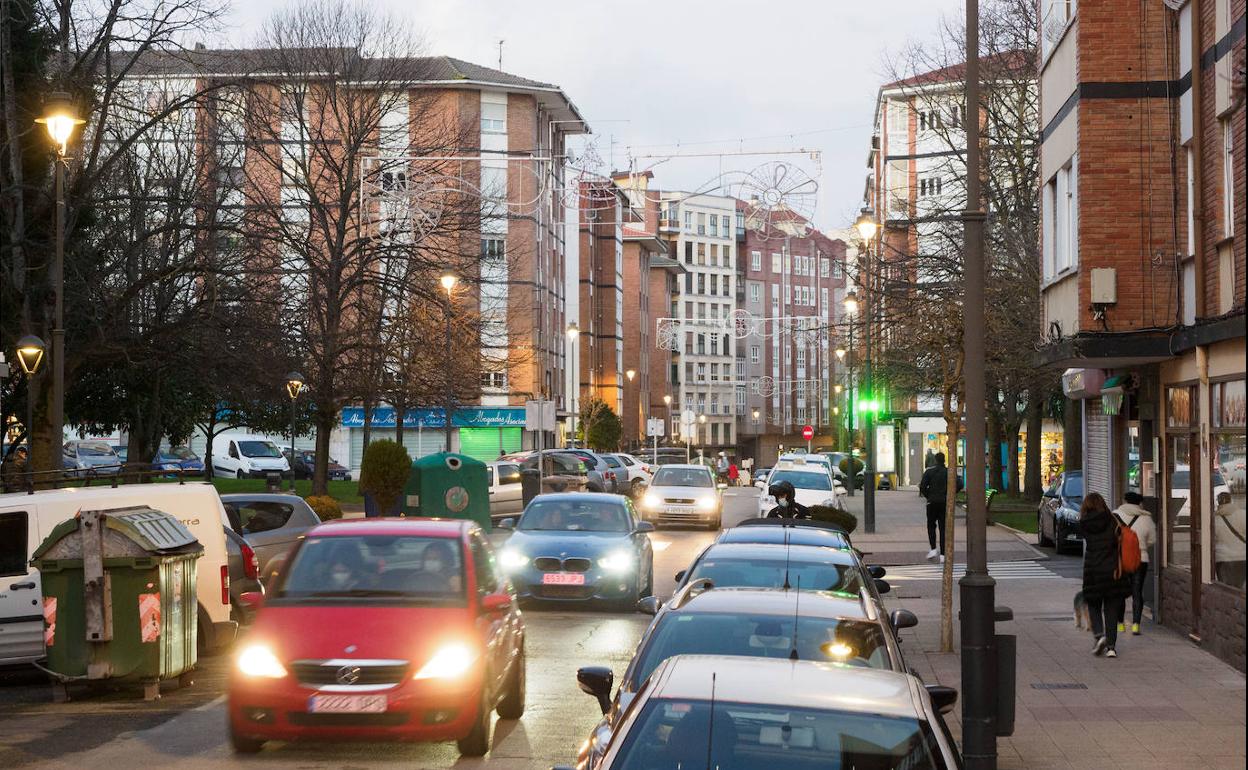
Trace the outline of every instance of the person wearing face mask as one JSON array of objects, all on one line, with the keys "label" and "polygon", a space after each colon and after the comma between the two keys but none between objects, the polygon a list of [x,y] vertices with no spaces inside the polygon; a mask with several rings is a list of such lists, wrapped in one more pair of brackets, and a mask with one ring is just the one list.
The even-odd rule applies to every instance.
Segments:
[{"label": "person wearing face mask", "polygon": [[769,486],[768,493],[776,500],[776,504],[767,515],[767,518],[783,518],[810,519],[811,515],[808,508],[796,501],[796,490],[789,481],[781,481],[776,484]]},{"label": "person wearing face mask", "polygon": [[362,587],[363,575],[358,552],[352,547],[348,548],[344,547],[338,550],[330,566],[329,575],[330,587],[335,591],[347,591]]},{"label": "person wearing face mask", "polygon": [[432,542],[422,552],[422,582],[428,585],[438,585],[440,590],[457,593],[460,589],[460,577],[454,567],[454,559],[452,551],[446,543],[438,542]]}]

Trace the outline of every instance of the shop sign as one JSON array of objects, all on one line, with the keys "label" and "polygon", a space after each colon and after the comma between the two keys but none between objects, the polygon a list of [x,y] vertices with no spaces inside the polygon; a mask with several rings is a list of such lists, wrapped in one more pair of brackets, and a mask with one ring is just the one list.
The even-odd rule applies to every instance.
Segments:
[{"label": "shop sign", "polygon": [[[462,407],[455,410],[452,422],[453,427],[492,427],[497,428],[525,426],[525,409],[521,407]],[[412,409],[405,413],[403,422],[405,429],[441,429],[445,427],[444,409]],[[379,407],[373,409],[371,427],[380,429],[393,428],[397,422],[394,407]],[[364,424],[364,409],[360,407],[346,407],[341,412],[340,421],[343,428],[362,428]]]},{"label": "shop sign", "polygon": [[1098,369],[1067,369],[1062,376],[1063,393],[1069,398],[1078,400],[1093,397],[1100,395],[1101,389],[1106,379],[1105,371]]}]

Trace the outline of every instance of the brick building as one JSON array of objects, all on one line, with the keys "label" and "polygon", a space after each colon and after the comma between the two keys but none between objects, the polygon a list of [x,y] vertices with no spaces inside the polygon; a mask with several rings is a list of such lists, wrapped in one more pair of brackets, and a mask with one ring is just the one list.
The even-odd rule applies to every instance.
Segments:
[{"label": "brick building", "polygon": [[[1067,406],[1078,418],[1085,492],[1099,492],[1113,505],[1127,491],[1139,491],[1159,520],[1159,545],[1152,562],[1153,616],[1240,668],[1244,669],[1245,351],[1245,211],[1244,0],[1145,2],[1112,1],[1095,3],[1049,2],[1042,3],[1041,126],[1043,363],[1062,369]],[[1071,457],[1066,469],[1080,468]]]}]

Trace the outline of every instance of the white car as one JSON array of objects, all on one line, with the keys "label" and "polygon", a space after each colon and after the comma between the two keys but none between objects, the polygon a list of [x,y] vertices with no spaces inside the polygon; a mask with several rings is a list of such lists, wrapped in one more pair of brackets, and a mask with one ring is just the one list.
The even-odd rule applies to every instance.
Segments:
[{"label": "white car", "polygon": [[[1182,499],[1183,503],[1175,518],[1174,527],[1186,529],[1190,526],[1190,493],[1191,475],[1189,466],[1183,465],[1175,468],[1170,477],[1170,498],[1175,499]],[[1218,496],[1223,493],[1230,494],[1231,488],[1219,471],[1212,471],[1213,490],[1212,507],[1216,509]]]},{"label": "white car", "polygon": [[278,447],[272,441],[260,436],[244,434],[225,434],[214,442],[212,462],[214,476],[244,478],[265,478],[269,472],[277,472],[286,475],[290,470],[289,462]]},{"label": "white car", "polygon": [[827,471],[817,466],[802,468],[792,466],[786,467],[781,466],[774,469],[766,481],[767,487],[759,497],[759,516],[764,517],[776,504],[775,498],[769,494],[769,488],[782,481],[788,481],[795,489],[796,502],[807,507],[818,506],[841,507],[838,490]]},{"label": "white car", "polygon": [[639,479],[643,481],[648,485],[652,479],[654,470],[656,466],[652,466],[643,460],[633,455],[625,453],[619,453],[615,455],[622,463],[628,471],[628,478],[630,485],[635,483]]},{"label": "white car", "polygon": [[778,467],[785,464],[806,465],[817,465],[825,468],[835,481],[843,486],[846,479],[844,472],[834,466],[830,458],[822,454],[794,454],[782,455],[777,464]]},{"label": "white car", "polygon": [[669,464],[658,468],[638,507],[644,520],[656,523],[689,524],[704,524],[716,530],[720,527],[722,519],[722,499],[711,470],[704,465],[694,464]]},{"label": "white car", "polygon": [[[831,767],[851,768],[904,767],[919,770],[955,770],[963,765],[941,715],[953,709],[958,693],[951,688],[924,684],[914,675],[892,671],[840,666],[833,661],[851,644],[838,639],[827,644],[828,662],[711,655],[676,655],[658,666],[623,715],[598,770],[622,770],[626,768],[729,768],[733,769]],[[598,697],[612,686],[610,669],[603,669],[581,679],[581,689]]]}]

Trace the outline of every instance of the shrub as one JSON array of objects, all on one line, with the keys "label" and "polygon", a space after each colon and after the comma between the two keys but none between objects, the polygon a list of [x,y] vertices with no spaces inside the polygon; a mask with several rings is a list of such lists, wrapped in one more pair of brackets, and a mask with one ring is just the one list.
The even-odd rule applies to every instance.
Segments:
[{"label": "shrub", "polygon": [[361,493],[371,495],[380,511],[389,512],[394,508],[407,483],[411,470],[411,458],[404,447],[390,439],[370,442],[362,460],[359,487]]},{"label": "shrub", "polygon": [[339,503],[334,497],[327,496],[310,496],[305,498],[305,502],[311,507],[322,521],[325,521],[342,518],[343,513]]},{"label": "shrub", "polygon": [[811,506],[810,511],[812,520],[830,523],[842,528],[847,532],[852,533],[857,525],[857,518],[845,509],[828,506]]},{"label": "shrub", "polygon": [[857,473],[865,468],[864,462],[856,458],[852,458],[853,468],[852,473],[849,468],[851,458],[847,457],[842,459],[838,464],[839,469],[851,479],[855,477]]}]

